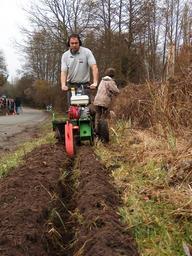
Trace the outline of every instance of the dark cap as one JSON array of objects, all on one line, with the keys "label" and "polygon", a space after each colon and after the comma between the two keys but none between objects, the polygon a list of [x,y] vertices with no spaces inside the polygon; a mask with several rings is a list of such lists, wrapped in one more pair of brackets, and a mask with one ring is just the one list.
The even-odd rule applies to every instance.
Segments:
[{"label": "dark cap", "polygon": [[115,75],[115,69],[113,68],[107,68],[105,71],[105,75],[107,76],[114,77]]}]

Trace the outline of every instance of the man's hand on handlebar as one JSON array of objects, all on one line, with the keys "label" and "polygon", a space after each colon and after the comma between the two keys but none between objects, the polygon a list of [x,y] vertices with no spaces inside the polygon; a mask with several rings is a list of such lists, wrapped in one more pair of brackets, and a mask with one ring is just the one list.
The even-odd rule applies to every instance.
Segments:
[{"label": "man's hand on handlebar", "polygon": [[63,83],[61,87],[63,91],[67,91],[68,90],[68,86],[67,86],[64,84]]},{"label": "man's hand on handlebar", "polygon": [[90,89],[96,89],[97,85],[97,83],[95,81],[94,83],[90,85]]},{"label": "man's hand on handlebar", "polygon": [[[97,85],[97,82],[92,83],[90,86],[86,86],[85,88],[94,89],[96,89]],[[64,91],[68,91],[70,87],[69,88],[66,84],[62,84],[61,89]],[[78,84],[81,85],[81,83]],[[83,84],[82,83],[82,85],[83,85]]]}]

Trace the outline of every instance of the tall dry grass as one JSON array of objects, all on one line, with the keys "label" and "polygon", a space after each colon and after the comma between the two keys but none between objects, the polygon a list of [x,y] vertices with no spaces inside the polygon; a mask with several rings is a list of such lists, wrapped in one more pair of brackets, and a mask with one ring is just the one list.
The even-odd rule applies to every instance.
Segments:
[{"label": "tall dry grass", "polygon": [[191,129],[192,125],[192,69],[191,71],[186,72],[179,78],[175,78],[163,83],[147,82],[141,85],[129,84],[121,90],[120,95],[116,98],[114,103],[113,108],[118,118],[131,121],[133,127],[146,128],[152,127],[158,129],[160,126],[162,130],[171,130],[176,132],[180,132],[184,129]]}]

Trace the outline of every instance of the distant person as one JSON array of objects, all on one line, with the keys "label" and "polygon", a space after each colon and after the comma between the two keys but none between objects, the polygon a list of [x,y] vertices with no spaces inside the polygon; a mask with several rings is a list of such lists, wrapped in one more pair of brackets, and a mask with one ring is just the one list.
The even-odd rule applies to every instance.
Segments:
[{"label": "distant person", "polygon": [[21,113],[21,101],[20,97],[16,97],[15,100],[15,107],[16,113],[17,115]]},{"label": "distant person", "polygon": [[7,98],[7,110],[9,115],[11,115],[15,114],[15,103],[14,99],[10,98]]},{"label": "distant person", "polygon": [[7,111],[8,111],[7,108],[7,98],[4,94],[1,98],[2,100],[2,114],[4,115],[8,114]]},{"label": "distant person", "polygon": [[4,100],[1,96],[0,98],[0,108],[3,108],[4,106]]},{"label": "distant person", "polygon": [[4,106],[4,100],[1,96],[0,98],[0,114],[3,114]]},{"label": "distant person", "polygon": [[102,79],[98,87],[98,89],[93,103],[95,107],[96,112],[95,121],[95,129],[97,133],[98,131],[98,123],[102,116],[106,119],[109,113],[109,109],[112,101],[113,96],[117,95],[119,92],[119,88],[118,90],[115,80],[114,82],[115,70],[114,68],[107,68],[105,71],[105,75]]},{"label": "distant person", "polygon": [[[63,53],[61,61],[61,90],[66,91],[73,86],[76,90],[78,84],[84,84],[85,90],[89,85],[91,89],[92,89],[96,88],[98,84],[98,69],[95,58],[91,50],[82,46],[82,43],[78,34],[73,34],[69,36],[68,42],[67,44],[69,48],[70,49]],[[93,82],[91,85],[90,82],[90,69],[92,72]],[[71,95],[69,91],[68,96],[68,106],[70,102],[70,97]],[[89,94],[89,90],[86,90],[87,94]]]}]

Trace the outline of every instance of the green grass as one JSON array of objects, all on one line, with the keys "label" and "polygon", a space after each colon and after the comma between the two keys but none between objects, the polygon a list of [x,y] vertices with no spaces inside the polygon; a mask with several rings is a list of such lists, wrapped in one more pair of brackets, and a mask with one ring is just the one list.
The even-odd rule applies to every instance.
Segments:
[{"label": "green grass", "polygon": [[40,138],[31,140],[25,143],[18,147],[18,149],[11,153],[7,154],[0,159],[0,178],[7,174],[11,169],[16,167],[21,164],[26,154],[30,152],[35,148],[41,146],[39,145],[45,144],[54,143],[55,141],[54,137],[53,132],[47,131],[47,127],[45,125],[44,127],[44,132]]},{"label": "green grass", "polygon": [[[123,202],[124,200],[124,206],[118,210],[124,224],[125,222],[132,231],[140,249],[143,255],[184,255],[182,249],[182,242],[185,232],[189,233],[192,226],[190,222],[188,222],[188,227],[183,228],[183,223],[179,224],[175,218],[170,214],[176,209],[174,204],[172,204],[161,199],[160,195],[156,195],[155,187],[167,187],[166,182],[166,173],[161,170],[158,165],[157,166],[153,160],[146,164],[145,166],[127,171],[129,189],[124,195]],[[114,177],[119,177],[118,170],[117,173],[113,172]],[[124,180],[126,176],[124,172]]]},{"label": "green grass", "polygon": [[[147,142],[135,144],[129,143],[137,133],[128,128],[129,124],[122,122],[112,128],[116,131],[111,133],[111,139],[110,146],[106,146],[99,142],[95,147],[95,151],[98,156],[105,165],[112,170],[111,174],[118,189],[121,193],[123,204],[119,209],[119,215],[121,220],[132,233],[138,245],[141,256],[185,256],[182,244],[184,242],[192,244],[192,224],[191,220],[192,216],[191,208],[191,195],[188,191],[188,187],[175,187],[169,186],[168,179],[168,171],[163,167],[166,160],[164,154],[159,153],[165,148],[170,150],[170,154],[172,154],[172,148],[168,140],[166,145],[157,141],[156,148],[154,143],[146,146]],[[156,157],[149,157],[155,150],[157,150]],[[177,146],[174,142],[174,152]]]}]

